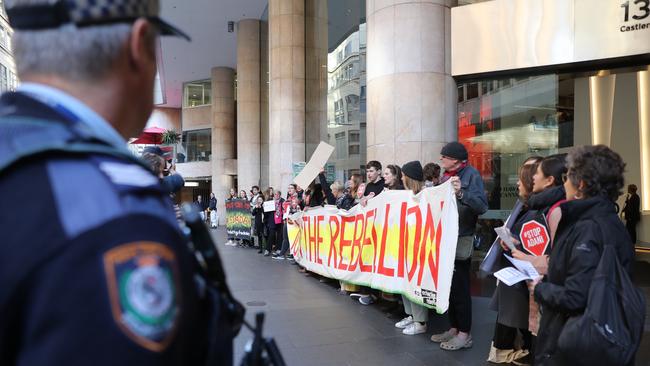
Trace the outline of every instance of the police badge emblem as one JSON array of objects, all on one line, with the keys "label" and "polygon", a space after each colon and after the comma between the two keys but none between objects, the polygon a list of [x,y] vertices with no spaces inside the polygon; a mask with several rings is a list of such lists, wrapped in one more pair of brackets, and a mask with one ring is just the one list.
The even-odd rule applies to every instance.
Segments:
[{"label": "police badge emblem", "polygon": [[157,352],[164,350],[173,338],[176,322],[179,315],[179,297],[178,274],[174,253],[167,247],[159,243],[147,242],[136,242],[122,245],[112,249],[104,254],[104,263],[113,317],[119,327],[123,331],[134,341],[147,349]]}]

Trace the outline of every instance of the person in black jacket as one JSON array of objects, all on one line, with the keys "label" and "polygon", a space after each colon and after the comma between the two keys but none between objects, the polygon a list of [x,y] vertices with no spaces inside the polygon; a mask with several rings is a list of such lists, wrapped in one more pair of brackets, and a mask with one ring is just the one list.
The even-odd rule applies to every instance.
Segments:
[{"label": "person in black jacket", "polygon": [[367,180],[363,196],[369,196],[371,197],[376,196],[383,192],[385,183],[382,174],[382,167],[381,162],[374,160],[367,162],[366,169],[366,174]]},{"label": "person in black jacket", "polygon": [[528,203],[530,208],[540,211],[546,215],[551,207],[558,202],[565,199],[565,192],[562,180],[562,176],[567,172],[566,163],[566,154],[551,155],[543,159],[539,165],[537,171],[533,177],[533,195],[529,198]]},{"label": "person in black jacket", "polygon": [[637,192],[637,186],[631,183],[628,187],[628,195],[626,198],[624,207],[622,211],[626,222],[626,228],[630,236],[633,245],[635,245],[637,240],[636,227],[641,218],[640,211],[640,198]]},{"label": "person in black jacket", "polygon": [[[264,227],[263,228],[263,234],[265,243],[264,256],[270,256],[275,242],[277,224],[276,226],[275,215],[276,211],[268,211],[263,213],[262,219]],[[265,201],[274,200],[274,191],[270,188],[265,192],[264,197]]]},{"label": "person in black jacket", "polygon": [[264,249],[264,234],[264,225],[263,220],[264,212],[263,208],[264,198],[261,194],[258,194],[255,202],[253,207],[252,214],[254,221],[254,233],[258,238],[258,242],[259,248],[258,253],[262,253]]},{"label": "person in black jacket", "polygon": [[475,232],[478,216],[486,212],[488,208],[487,199],[480,173],[473,167],[468,164],[468,153],[465,147],[459,142],[450,142],[441,149],[441,167],[445,169],[442,182],[450,181],[454,189],[457,201],[459,224],[458,239],[450,294],[448,315],[450,320],[451,329],[439,334],[435,334],[430,338],[434,342],[439,343],[442,349],[453,351],[471,347],[473,342],[470,334],[472,319],[472,312],[470,288],[470,279],[471,259],[473,247],[473,236]]},{"label": "person in black jacket", "polygon": [[[489,354],[488,361],[494,363],[530,363],[525,361],[532,349],[533,338],[531,333],[528,329],[529,311],[529,293],[526,284],[522,282],[509,286],[499,282],[497,286],[490,305],[491,309],[496,310],[497,314],[492,346]],[[508,220],[507,226],[514,237],[518,237],[524,223],[534,219],[537,214],[536,210],[529,209],[528,200],[533,192],[533,177],[542,158],[535,156],[525,160],[519,170],[519,179],[517,183],[519,198],[518,204],[523,206],[517,213],[513,208],[513,215]],[[511,267],[513,265],[501,254],[498,262],[499,268]],[[520,349],[516,349],[515,342],[519,332],[523,341]],[[509,252],[509,248],[501,241],[502,252]]]},{"label": "person in black jacket", "polygon": [[210,193],[209,207],[208,208],[212,211],[217,209],[217,200],[214,193]]},{"label": "person in black jacket", "polygon": [[535,365],[567,365],[572,363],[567,357],[579,357],[579,355],[565,355],[557,352],[558,338],[568,318],[584,312],[587,302],[588,293],[594,272],[599,262],[601,253],[605,244],[615,246],[618,258],[622,266],[630,273],[633,260],[634,252],[624,226],[617,216],[615,202],[618,197],[624,184],[624,163],[619,155],[604,145],[574,147],[567,157],[568,171],[564,177],[567,202],[560,204],[561,215],[549,261],[548,272],[541,281],[533,281],[529,286],[541,308],[542,315],[537,340],[535,359]]}]

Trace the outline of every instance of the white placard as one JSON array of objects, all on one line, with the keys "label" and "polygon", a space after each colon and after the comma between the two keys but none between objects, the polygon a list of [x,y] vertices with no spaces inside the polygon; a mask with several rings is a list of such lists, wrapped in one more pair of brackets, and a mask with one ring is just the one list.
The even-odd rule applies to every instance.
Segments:
[{"label": "white placard", "polygon": [[334,150],[334,147],[322,141],[321,141],[308,162],[299,174],[294,178],[294,182],[301,188],[307,188],[312,181],[317,177],[320,171],[325,165]]},{"label": "white placard", "polygon": [[264,212],[268,212],[275,211],[275,201],[267,201],[263,203]]}]

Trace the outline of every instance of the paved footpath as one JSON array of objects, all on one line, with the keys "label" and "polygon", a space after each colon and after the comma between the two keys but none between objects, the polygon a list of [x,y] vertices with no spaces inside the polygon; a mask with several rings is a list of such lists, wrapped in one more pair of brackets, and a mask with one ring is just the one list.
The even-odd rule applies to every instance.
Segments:
[{"label": "paved footpath", "polygon": [[[237,298],[247,306],[247,320],[254,324],[254,314],[260,310],[266,313],[264,334],[275,338],[288,365],[328,366],[333,365],[410,365],[489,365],[486,360],[490,345],[496,314],[488,309],[489,298],[473,297],[473,331],[474,345],[471,349],[453,352],[444,351],[428,339],[433,332],[445,330],[448,323],[444,315],[435,315],[430,319],[428,333],[414,336],[401,335],[401,330],[394,327],[395,319],[389,318],[375,306],[364,306],[347,296],[337,294],[337,283],[320,283],[318,278],[298,273],[297,267],[285,261],[273,259],[257,254],[257,250],[225,246],[225,231],[220,229],[211,231],[224,261],[230,286]],[[243,328],[235,343],[235,365],[239,364],[246,342],[252,338],[252,333]],[[648,364],[650,358],[647,354],[637,358],[637,364]],[[647,333],[641,348],[649,345]]]}]

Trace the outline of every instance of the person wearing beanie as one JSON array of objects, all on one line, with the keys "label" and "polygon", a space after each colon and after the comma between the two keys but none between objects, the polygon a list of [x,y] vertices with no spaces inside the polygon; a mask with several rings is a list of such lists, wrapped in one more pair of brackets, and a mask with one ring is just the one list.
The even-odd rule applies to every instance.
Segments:
[{"label": "person wearing beanie", "polygon": [[445,156],[457,160],[462,161],[466,161],[468,158],[468,153],[464,145],[458,142],[450,142],[443,147],[441,151],[441,156]]},{"label": "person wearing beanie", "polygon": [[[404,310],[407,316],[395,324],[395,328],[403,329],[402,333],[406,335],[414,335],[423,333],[427,331],[428,309],[423,306],[417,304],[410,301],[406,296],[402,295]],[[418,161],[412,161],[402,165],[402,181],[405,189],[410,190],[417,195],[424,187],[422,164]]]},{"label": "person wearing beanie", "polygon": [[448,313],[451,325],[450,329],[440,334],[434,334],[431,338],[432,342],[440,343],[440,347],[445,350],[453,351],[472,347],[471,331],[472,311],[470,288],[471,259],[473,248],[473,237],[479,215],[487,211],[488,205],[482,179],[479,172],[468,164],[468,153],[464,145],[458,142],[450,142],[443,147],[441,151],[440,166],[445,170],[441,183],[450,181],[454,189],[457,200],[459,219],[459,230],[449,302],[449,308]]},{"label": "person wearing beanie", "polygon": [[424,177],[422,165],[419,161],[412,161],[403,165],[402,169],[402,173],[412,179],[418,181],[424,181]]}]

